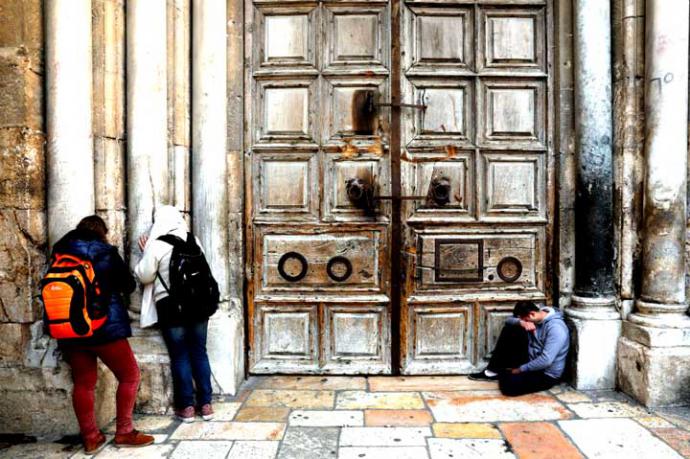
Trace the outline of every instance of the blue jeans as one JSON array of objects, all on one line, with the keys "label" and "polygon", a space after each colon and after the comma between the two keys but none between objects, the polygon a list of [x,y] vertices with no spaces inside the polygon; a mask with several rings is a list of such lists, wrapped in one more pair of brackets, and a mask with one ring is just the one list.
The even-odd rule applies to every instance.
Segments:
[{"label": "blue jeans", "polygon": [[197,407],[211,402],[212,391],[211,380],[211,371],[206,349],[208,320],[182,326],[162,327],[162,334],[168,350],[171,362],[171,370],[173,379],[174,401],[176,409],[183,409],[189,406],[194,406],[194,383],[196,387],[196,397]]}]

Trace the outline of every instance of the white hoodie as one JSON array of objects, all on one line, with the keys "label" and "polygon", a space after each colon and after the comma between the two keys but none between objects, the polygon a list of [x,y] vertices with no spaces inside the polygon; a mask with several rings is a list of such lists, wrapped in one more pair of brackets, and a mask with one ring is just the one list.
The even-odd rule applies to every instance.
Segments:
[{"label": "white hoodie", "polygon": [[157,272],[170,288],[169,269],[170,260],[173,246],[157,239],[163,235],[172,234],[186,241],[188,232],[188,226],[179,210],[172,206],[162,206],[156,210],[152,227],[141,259],[134,269],[135,275],[144,286],[140,320],[142,328],[149,327],[158,321],[155,303],[169,295],[165,288],[157,277]]}]

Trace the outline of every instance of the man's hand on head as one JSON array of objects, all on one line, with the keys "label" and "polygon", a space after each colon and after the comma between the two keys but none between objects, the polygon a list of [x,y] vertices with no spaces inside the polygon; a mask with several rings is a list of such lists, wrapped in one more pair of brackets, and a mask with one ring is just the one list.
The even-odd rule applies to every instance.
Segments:
[{"label": "man's hand on head", "polygon": [[510,370],[511,374],[516,375],[521,373],[521,372],[520,368],[515,368]]},{"label": "man's hand on head", "polygon": [[532,331],[536,330],[536,325],[533,323],[528,321],[520,320],[519,322],[520,326],[528,332],[532,332]]}]

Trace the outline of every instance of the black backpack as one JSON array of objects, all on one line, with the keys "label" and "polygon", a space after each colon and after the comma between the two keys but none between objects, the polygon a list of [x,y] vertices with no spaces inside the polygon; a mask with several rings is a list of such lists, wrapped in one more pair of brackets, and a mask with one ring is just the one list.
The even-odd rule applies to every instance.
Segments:
[{"label": "black backpack", "polygon": [[191,320],[199,320],[208,318],[215,313],[218,308],[219,298],[219,292],[218,285],[212,274],[207,261],[201,249],[198,245],[192,233],[188,233],[187,241],[171,234],[161,235],[158,239],[173,246],[169,268],[170,284],[169,288],[158,272],[156,274],[169,295],[173,305],[177,306],[178,311],[183,318]]}]

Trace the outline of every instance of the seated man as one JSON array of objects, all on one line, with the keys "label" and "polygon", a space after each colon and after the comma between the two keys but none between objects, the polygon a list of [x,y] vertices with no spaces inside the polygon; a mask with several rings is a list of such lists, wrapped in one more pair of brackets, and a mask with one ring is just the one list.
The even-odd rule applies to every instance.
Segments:
[{"label": "seated man", "polygon": [[558,383],[564,371],[569,347],[569,331],[561,313],[549,307],[539,307],[529,301],[519,301],[513,311],[513,317],[507,319],[487,367],[484,371],[469,375],[470,380],[498,380],[500,389],[504,395],[516,396],[548,389]]}]

